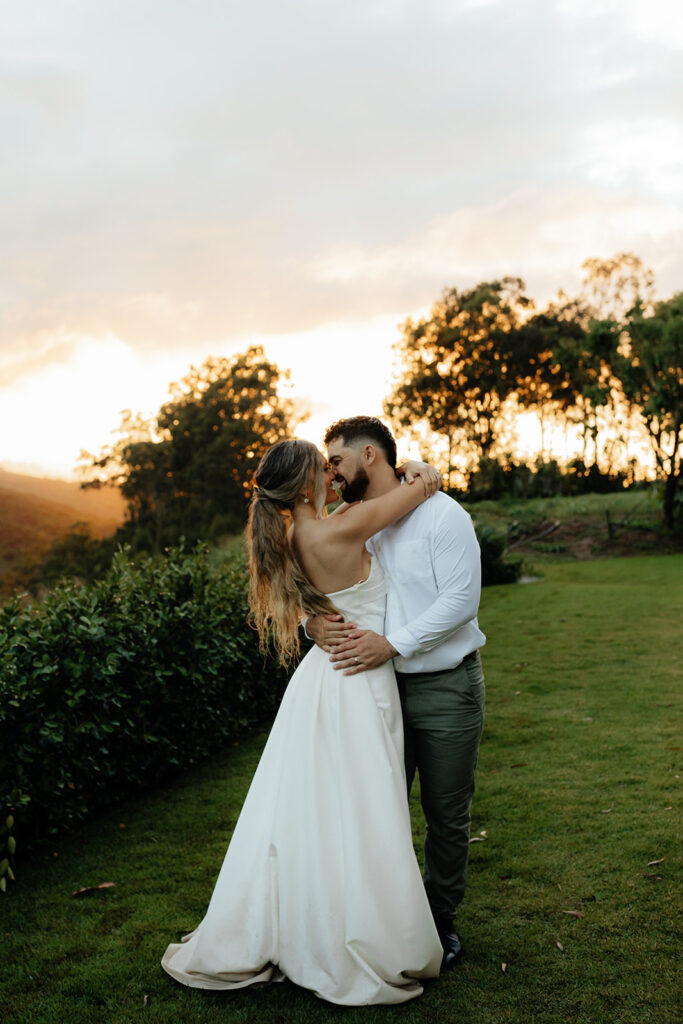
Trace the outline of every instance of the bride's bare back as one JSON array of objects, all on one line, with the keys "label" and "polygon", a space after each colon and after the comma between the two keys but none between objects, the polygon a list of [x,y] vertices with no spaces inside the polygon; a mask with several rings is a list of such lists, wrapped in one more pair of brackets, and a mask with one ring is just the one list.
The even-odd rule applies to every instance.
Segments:
[{"label": "bride's bare back", "polygon": [[311,583],[322,593],[333,593],[347,588],[367,577],[369,572],[371,557],[365,546],[365,542],[352,537],[339,537],[339,531],[334,529],[334,517],[298,524],[293,530],[289,539],[297,559]]},{"label": "bride's bare back", "polygon": [[398,486],[385,495],[348,506],[325,518],[296,517],[290,537],[290,542],[298,561],[310,581],[320,592],[328,594],[343,590],[367,578],[370,570],[371,557],[364,544],[375,533],[406,515],[425,500],[425,486],[419,476],[413,483]]}]

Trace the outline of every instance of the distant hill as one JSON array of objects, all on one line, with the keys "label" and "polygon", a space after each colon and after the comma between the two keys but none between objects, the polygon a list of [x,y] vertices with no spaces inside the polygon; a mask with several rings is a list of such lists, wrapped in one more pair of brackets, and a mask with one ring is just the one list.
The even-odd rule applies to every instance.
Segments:
[{"label": "distant hill", "polygon": [[124,519],[125,504],[119,492],[111,488],[81,490],[78,483],[11,473],[0,469],[0,595],[5,596],[19,583],[23,570],[31,563],[37,560],[58,540],[64,537],[76,522],[86,522],[95,536],[106,536],[114,532]]}]

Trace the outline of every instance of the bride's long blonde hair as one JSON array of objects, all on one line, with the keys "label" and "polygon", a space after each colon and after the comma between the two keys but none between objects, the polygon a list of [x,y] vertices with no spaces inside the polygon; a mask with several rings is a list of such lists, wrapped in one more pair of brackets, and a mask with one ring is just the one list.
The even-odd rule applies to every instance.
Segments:
[{"label": "bride's long blonde hair", "polygon": [[267,640],[271,636],[280,661],[284,666],[299,653],[299,625],[301,614],[335,613],[336,609],[328,598],[314,587],[302,571],[291,548],[287,535],[291,509],[307,490],[312,490],[314,509],[321,516],[325,505],[326,487],[323,456],[312,443],[301,440],[284,440],[276,443],[265,453],[255,473],[256,486],[251,500],[246,534],[249,552],[249,601],[252,623],[258,631],[261,649],[265,651]]}]

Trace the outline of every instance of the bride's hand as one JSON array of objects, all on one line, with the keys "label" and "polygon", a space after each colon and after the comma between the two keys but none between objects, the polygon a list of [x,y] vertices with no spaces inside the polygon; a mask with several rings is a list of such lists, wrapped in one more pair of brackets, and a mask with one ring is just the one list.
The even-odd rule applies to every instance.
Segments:
[{"label": "bride's hand", "polygon": [[347,640],[349,634],[356,629],[355,623],[345,622],[342,615],[319,615],[308,616],[305,625],[305,631],[308,637],[314,641],[318,647],[329,653],[333,653],[337,646]]},{"label": "bride's hand", "polygon": [[412,460],[407,460],[397,467],[395,473],[399,476],[404,476],[407,484],[413,483],[414,479],[419,476],[423,481],[427,497],[429,497],[441,488],[443,482],[441,473],[434,467],[429,464],[423,462]]}]

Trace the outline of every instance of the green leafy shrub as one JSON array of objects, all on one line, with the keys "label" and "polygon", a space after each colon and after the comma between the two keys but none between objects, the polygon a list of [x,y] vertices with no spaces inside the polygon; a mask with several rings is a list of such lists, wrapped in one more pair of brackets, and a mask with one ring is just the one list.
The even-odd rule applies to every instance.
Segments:
[{"label": "green leafy shrub", "polygon": [[90,582],[105,575],[110,565],[117,546],[114,536],[101,539],[93,536],[88,523],[76,523],[67,535],[54,543],[44,558],[31,569],[30,582],[34,589],[38,585],[51,586],[66,576]]},{"label": "green leafy shrub", "polygon": [[42,604],[24,608],[14,601],[0,611],[0,821],[11,810],[22,850],[83,821],[90,813],[203,758],[229,743],[246,727],[275,713],[285,682],[285,673],[272,662],[264,663],[254,631],[247,625],[246,570],[243,551],[236,550],[218,567],[210,565],[206,550],[188,554],[176,550],[163,557],[131,564],[128,553],[118,553],[106,578],[92,585],[63,584],[50,593]]},{"label": "green leafy shrub", "polygon": [[4,824],[0,828],[0,891],[5,892],[7,887],[7,879],[14,880],[15,878],[12,868],[12,864],[16,848],[16,842],[12,833],[14,823],[14,819],[12,815],[8,815],[5,820]]},{"label": "green leafy shrub", "polygon": [[485,586],[517,582],[521,573],[522,559],[518,557],[505,557],[507,545],[506,538],[490,526],[477,524],[475,527],[481,553],[482,585]]}]

